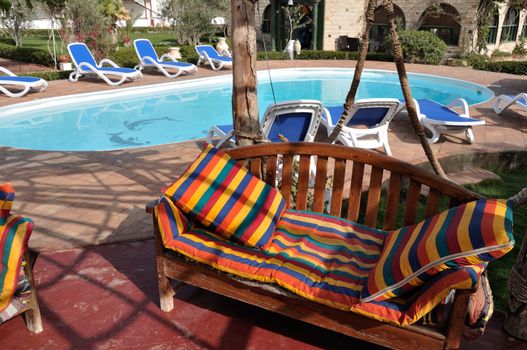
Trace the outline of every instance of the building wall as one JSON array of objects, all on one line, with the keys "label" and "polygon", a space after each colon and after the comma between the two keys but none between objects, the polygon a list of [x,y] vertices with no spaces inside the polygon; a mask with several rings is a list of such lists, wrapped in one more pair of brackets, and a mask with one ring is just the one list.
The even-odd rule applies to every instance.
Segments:
[{"label": "building wall", "polygon": [[336,50],[339,36],[359,37],[361,36],[365,26],[364,15],[367,4],[367,0],[325,0],[324,17],[323,50]]},{"label": "building wall", "polygon": [[497,32],[496,43],[494,44],[487,45],[487,54],[491,54],[497,50],[505,52],[512,52],[512,51],[519,41],[521,36],[524,23],[527,21],[527,12],[525,9],[520,12],[519,24],[516,38],[516,42],[501,42],[502,26],[505,20],[505,18],[510,7],[508,3],[503,3],[505,4],[501,4],[499,11],[499,24]]}]

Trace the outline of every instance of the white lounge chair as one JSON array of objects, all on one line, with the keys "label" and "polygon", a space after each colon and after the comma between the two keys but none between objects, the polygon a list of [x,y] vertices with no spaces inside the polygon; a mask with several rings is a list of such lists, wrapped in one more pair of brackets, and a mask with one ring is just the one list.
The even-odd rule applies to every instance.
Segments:
[{"label": "white lounge chair", "polygon": [[[168,78],[174,78],[183,73],[191,74],[197,71],[197,67],[193,64],[185,62],[180,62],[175,58],[169,54],[163,54],[160,59],[149,39],[136,39],[134,42],[135,51],[139,59],[139,64],[134,68],[141,71],[145,68],[151,67],[156,68]],[[175,70],[175,73],[169,73],[166,69]]]},{"label": "white lounge chair", "polygon": [[[95,75],[102,79],[107,83],[112,86],[120,85],[127,80],[136,80],[142,77],[142,73],[137,70],[129,68],[122,68],[109,59],[103,59],[97,64],[93,56],[87,46],[83,43],[72,43],[68,45],[68,50],[76,68],[69,76],[69,80],[72,82],[76,82],[81,77],[85,75]],[[110,80],[109,76],[115,76],[119,77],[119,80],[115,81]],[[110,65],[110,67],[103,67],[104,63]]]},{"label": "white lounge chair", "polygon": [[494,102],[493,107],[495,113],[500,114],[511,106],[515,105],[519,107],[524,111],[527,112],[527,93],[520,93],[514,96],[512,95],[501,95],[496,98]]},{"label": "white lounge chair", "polygon": [[[472,129],[473,126],[484,125],[486,121],[478,119],[471,118],[467,102],[463,98],[458,98],[447,106],[428,99],[419,99],[414,101],[419,119],[425,128],[431,133],[427,136],[429,143],[436,143],[439,139],[441,134],[452,133],[464,133],[467,141],[471,145],[474,141],[474,135]],[[461,107],[463,112],[459,113],[451,108]]]},{"label": "white lounge chair", "polygon": [[[392,155],[388,140],[388,127],[390,122],[393,118],[401,109],[402,105],[398,99],[386,98],[373,98],[371,99],[363,99],[355,101],[349,116],[345,121],[341,131],[337,138],[342,144],[352,147],[371,149],[382,147],[387,155]],[[343,106],[327,107],[322,121],[325,125],[329,136],[331,134],[339,120],[344,110]]]},{"label": "white lounge chair", "polygon": [[[291,142],[300,141],[313,142],[320,124],[323,107],[321,101],[311,100],[296,100],[294,101],[288,101],[270,105],[265,111],[261,125],[260,132],[262,138],[275,142],[281,142],[279,135],[283,136]],[[234,130],[232,123],[231,125],[219,125],[212,127],[209,131],[207,138],[208,142],[212,144],[215,137],[220,137],[220,140],[215,144],[218,148],[226,142],[228,142],[235,147]]]},{"label": "white lounge chair", "polygon": [[198,67],[201,64],[209,64],[213,70],[218,70],[224,67],[232,67],[232,61],[233,63],[232,57],[223,56],[218,53],[215,48],[210,45],[198,45],[194,47],[196,51],[199,56],[199,59],[197,63]]},{"label": "white lounge chair", "polygon": [[[4,76],[0,76],[0,91],[10,97],[21,97],[27,94],[31,90],[39,92],[45,90],[49,84],[45,80],[37,77],[22,76],[18,76],[6,68],[0,66],[0,72],[7,74]],[[15,88],[15,91],[12,89]],[[22,89],[19,91],[17,90]]]}]

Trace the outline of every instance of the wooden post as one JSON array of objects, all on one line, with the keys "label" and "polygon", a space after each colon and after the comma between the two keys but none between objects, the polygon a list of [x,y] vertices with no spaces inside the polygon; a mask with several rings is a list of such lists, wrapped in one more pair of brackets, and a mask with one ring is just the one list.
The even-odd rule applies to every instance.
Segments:
[{"label": "wooden post", "polygon": [[240,146],[245,146],[253,144],[256,139],[259,139],[259,119],[257,97],[257,87],[256,64],[257,58],[255,20],[255,0],[231,0],[233,67],[233,121],[237,143]]},{"label": "wooden post", "polygon": [[[506,319],[504,327],[507,333],[515,337],[523,340],[527,340],[527,233],[523,236],[523,241],[515,263],[511,270],[508,283],[509,285],[509,297],[508,301]],[[527,202],[527,188],[524,188],[517,194],[509,199],[510,206],[515,210]]]}]

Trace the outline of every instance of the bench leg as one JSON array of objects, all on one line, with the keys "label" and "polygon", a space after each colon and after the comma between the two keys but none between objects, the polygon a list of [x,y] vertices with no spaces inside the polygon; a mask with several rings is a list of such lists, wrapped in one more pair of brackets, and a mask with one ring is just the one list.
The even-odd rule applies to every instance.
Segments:
[{"label": "bench leg", "polygon": [[449,320],[447,334],[445,341],[445,345],[444,349],[459,349],[461,344],[461,338],[466,317],[470,297],[474,291],[464,290],[457,290],[450,315]]},{"label": "bench leg", "polygon": [[35,261],[34,257],[30,255],[29,248],[24,255],[25,264],[24,271],[29,282],[31,290],[29,302],[30,310],[26,311],[24,314],[26,325],[29,330],[34,333],[39,333],[43,331],[43,329],[41,317],[34,280],[33,269],[34,261]]}]

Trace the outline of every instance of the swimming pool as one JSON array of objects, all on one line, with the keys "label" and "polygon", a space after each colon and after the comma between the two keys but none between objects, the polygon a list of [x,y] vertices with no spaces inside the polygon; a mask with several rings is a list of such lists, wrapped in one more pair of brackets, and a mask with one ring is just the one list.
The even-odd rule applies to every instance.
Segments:
[{"label": "swimming pool", "polygon": [[[182,81],[93,93],[64,96],[23,103],[6,107],[0,111],[0,144],[11,147],[40,150],[81,151],[95,151],[150,146],[177,142],[204,137],[211,125],[232,123],[232,76],[225,76]],[[277,102],[294,99],[319,99],[327,106],[342,105],[353,77],[353,69],[321,68],[307,69],[279,69],[270,71]],[[493,92],[483,86],[464,81],[420,74],[408,74],[414,98],[427,98],[446,104],[459,97],[465,98],[469,104],[477,104],[492,98]],[[403,98],[396,72],[364,70],[357,98],[386,97]],[[260,115],[274,101],[268,71],[258,71],[258,98]]]}]

